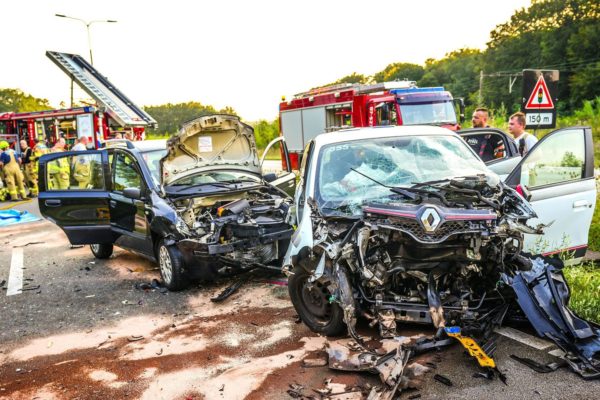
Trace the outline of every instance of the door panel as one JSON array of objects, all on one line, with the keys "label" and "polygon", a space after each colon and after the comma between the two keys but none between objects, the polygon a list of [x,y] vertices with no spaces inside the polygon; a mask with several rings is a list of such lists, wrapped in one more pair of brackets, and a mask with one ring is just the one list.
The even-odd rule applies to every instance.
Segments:
[{"label": "door panel", "polygon": [[107,190],[108,182],[108,161],[106,151],[86,151],[82,152],[61,152],[44,155],[39,162],[39,186],[40,190],[38,199],[40,211],[43,216],[60,227],[65,233],[72,244],[112,243],[112,234],[110,225],[109,195]]},{"label": "door panel", "polygon": [[565,250],[579,250],[577,256],[582,255],[582,250],[587,248],[588,234],[592,219],[596,200],[596,188],[593,172],[594,159],[590,128],[576,127],[557,130],[547,135],[534,146],[511,173],[505,182],[511,186],[523,185],[528,188],[531,194],[531,203],[538,216],[536,220],[529,221],[530,225],[541,223],[553,225],[546,228],[543,236],[526,235],[526,250],[545,254],[559,252]]},{"label": "door panel", "polygon": [[140,199],[131,199],[124,196],[123,191],[127,188],[141,188],[142,198],[147,192],[147,186],[140,171],[140,167],[133,156],[117,149],[113,160],[112,183],[112,190],[109,195],[110,199],[109,204],[111,212],[111,225],[116,238],[116,243],[120,246],[150,255],[153,254],[152,244],[149,238],[149,228],[146,217],[146,206],[144,201]]},{"label": "door panel", "polygon": [[[267,173],[274,173],[277,175],[276,179],[272,180],[270,184],[277,187],[285,192],[290,196],[294,195],[296,183],[296,176],[291,170],[289,154],[285,138],[281,136],[272,140],[266,147],[260,161],[261,169],[264,176]],[[281,165],[285,165],[285,170],[280,169]],[[276,165],[275,169],[273,171],[273,165]],[[272,167],[268,168],[267,163]]]}]

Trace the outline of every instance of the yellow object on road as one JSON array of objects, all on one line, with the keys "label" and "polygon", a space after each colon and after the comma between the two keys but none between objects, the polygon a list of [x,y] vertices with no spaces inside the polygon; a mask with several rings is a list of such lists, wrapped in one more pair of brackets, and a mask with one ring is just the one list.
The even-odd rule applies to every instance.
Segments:
[{"label": "yellow object on road", "polygon": [[469,353],[472,357],[476,358],[480,366],[483,367],[496,368],[495,361],[485,353],[477,343],[472,338],[462,335],[459,327],[446,327],[445,330],[447,335],[454,338],[458,340]]}]

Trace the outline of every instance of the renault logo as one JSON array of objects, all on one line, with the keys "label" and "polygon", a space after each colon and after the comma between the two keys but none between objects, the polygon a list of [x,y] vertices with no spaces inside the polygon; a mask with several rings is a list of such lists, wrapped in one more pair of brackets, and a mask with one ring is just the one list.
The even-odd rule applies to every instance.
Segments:
[{"label": "renault logo", "polygon": [[422,224],[426,232],[430,233],[434,231],[440,225],[441,219],[438,213],[435,209],[431,208],[427,208],[423,213],[420,218]]}]

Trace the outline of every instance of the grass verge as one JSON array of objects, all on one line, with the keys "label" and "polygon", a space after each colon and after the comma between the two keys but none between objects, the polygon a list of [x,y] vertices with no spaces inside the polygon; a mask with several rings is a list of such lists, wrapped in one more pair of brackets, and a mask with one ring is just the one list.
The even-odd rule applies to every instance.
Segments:
[{"label": "grass verge", "polygon": [[564,268],[563,271],[569,285],[571,291],[570,308],[581,317],[600,324],[600,268],[596,266],[593,262]]}]

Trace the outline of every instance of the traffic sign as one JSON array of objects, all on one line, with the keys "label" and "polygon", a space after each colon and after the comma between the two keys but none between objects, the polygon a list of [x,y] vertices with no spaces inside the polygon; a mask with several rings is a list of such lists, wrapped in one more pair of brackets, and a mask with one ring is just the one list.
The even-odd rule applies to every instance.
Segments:
[{"label": "traffic sign", "polygon": [[556,125],[556,106],[559,75],[559,70],[523,70],[523,91],[522,110],[526,115],[526,126],[531,129],[546,128],[554,128]]}]

